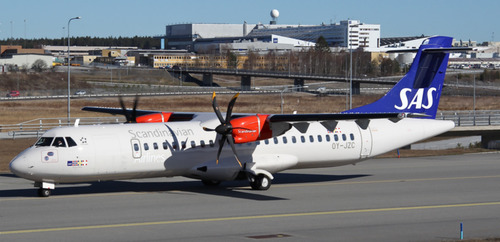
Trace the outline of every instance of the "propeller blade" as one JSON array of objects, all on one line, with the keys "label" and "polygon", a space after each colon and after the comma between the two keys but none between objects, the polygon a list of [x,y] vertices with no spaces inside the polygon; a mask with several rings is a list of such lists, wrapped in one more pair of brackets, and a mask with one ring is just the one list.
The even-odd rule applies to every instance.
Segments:
[{"label": "propeller blade", "polygon": [[136,110],[138,105],[139,99],[139,95],[136,95],[134,101],[134,102],[131,118],[131,122],[136,123],[137,114]]},{"label": "propeller blade", "polygon": [[221,152],[225,142],[227,138],[225,135],[223,135],[220,140],[219,144],[219,148],[217,154],[216,160],[216,164],[218,164]]},{"label": "propeller blade", "polygon": [[216,94],[214,91],[212,98],[212,106],[218,118],[221,123],[221,124],[225,123],[225,120],[223,118],[216,100]]},{"label": "propeller blade", "polygon": [[239,166],[242,167],[242,165],[240,161],[239,157],[236,151],[234,143],[234,138],[229,134],[227,139],[232,149],[232,150],[237,162],[238,162]]},{"label": "propeller blade", "polygon": [[216,131],[216,130],[211,128],[205,127],[203,127],[204,132],[205,131],[210,131],[208,132],[212,131]]},{"label": "propeller blade", "polygon": [[131,118],[129,114],[127,109],[126,108],[122,97],[120,95],[119,98],[119,102],[123,112],[124,117],[125,116],[127,124],[131,122]]},{"label": "propeller blade", "polygon": [[239,95],[239,93],[238,93],[234,95],[228,105],[228,108],[226,114],[226,122],[229,122],[231,117],[233,107],[237,98]]}]

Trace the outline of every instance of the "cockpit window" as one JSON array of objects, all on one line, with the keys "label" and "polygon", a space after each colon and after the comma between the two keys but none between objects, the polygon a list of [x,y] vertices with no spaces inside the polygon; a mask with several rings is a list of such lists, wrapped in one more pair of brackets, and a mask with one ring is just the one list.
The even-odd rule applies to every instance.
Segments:
[{"label": "cockpit window", "polygon": [[52,146],[59,147],[66,147],[66,143],[63,137],[56,137],[52,145]]},{"label": "cockpit window", "polygon": [[55,137],[42,137],[36,142],[35,146],[50,146],[54,138]]},{"label": "cockpit window", "polygon": [[70,137],[65,137],[68,144],[68,148],[69,147],[77,146],[76,142]]}]

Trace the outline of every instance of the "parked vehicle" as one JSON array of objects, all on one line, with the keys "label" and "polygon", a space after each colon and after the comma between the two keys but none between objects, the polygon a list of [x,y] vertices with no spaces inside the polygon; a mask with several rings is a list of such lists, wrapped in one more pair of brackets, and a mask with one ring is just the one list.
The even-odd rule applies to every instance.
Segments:
[{"label": "parked vehicle", "polygon": [[10,97],[16,97],[20,96],[20,92],[16,90],[12,90],[5,96]]},{"label": "parked vehicle", "polygon": [[75,92],[75,95],[85,95],[86,93],[86,91],[84,90],[79,90]]}]

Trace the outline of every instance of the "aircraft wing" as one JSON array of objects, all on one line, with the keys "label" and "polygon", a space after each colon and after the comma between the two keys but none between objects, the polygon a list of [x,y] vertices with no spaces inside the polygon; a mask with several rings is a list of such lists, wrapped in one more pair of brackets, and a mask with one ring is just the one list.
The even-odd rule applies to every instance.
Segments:
[{"label": "aircraft wing", "polygon": [[370,122],[370,119],[388,119],[394,122],[397,122],[403,118],[412,117],[425,117],[425,114],[409,113],[336,113],[334,114],[278,114],[269,116],[268,119],[273,136],[281,135],[287,131],[293,126],[302,133],[306,133],[309,126],[309,122],[319,122],[328,130],[334,130],[339,121],[344,120],[354,120],[362,130],[367,128]]},{"label": "aircraft wing", "polygon": [[277,114],[270,116],[268,120],[272,123],[277,122],[303,122],[322,121],[326,121],[333,120],[331,121],[347,120],[370,119],[399,119],[407,117],[420,117],[422,116],[417,114],[399,113],[335,113],[333,114]]},{"label": "aircraft wing", "polygon": [[[137,117],[142,116],[157,114],[164,113],[160,111],[148,110],[143,110],[135,109],[137,110],[129,109],[116,108],[102,107],[83,107],[82,110],[87,111],[105,113],[116,115],[132,116],[134,112]],[[187,121],[191,121],[195,117],[195,113],[179,112],[171,112],[168,121],[170,122]]]}]

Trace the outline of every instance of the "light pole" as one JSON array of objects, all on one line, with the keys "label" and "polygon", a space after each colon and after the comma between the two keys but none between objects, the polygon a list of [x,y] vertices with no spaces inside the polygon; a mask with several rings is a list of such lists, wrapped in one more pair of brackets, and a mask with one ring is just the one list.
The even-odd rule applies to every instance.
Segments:
[{"label": "light pole", "polygon": [[476,82],[475,73],[473,76],[473,125],[476,126]]},{"label": "light pole", "polygon": [[348,40],[348,43],[350,51],[350,80],[349,97],[349,109],[352,109],[352,87],[353,89],[352,80],[352,43],[351,36],[352,28],[354,27],[358,27],[358,25],[350,25],[350,20],[349,23]]},{"label": "light pole", "polygon": [[67,110],[68,126],[70,123],[70,68],[71,64],[70,57],[70,22],[73,20],[77,19],[81,19],[81,17],[73,17],[75,18],[70,18],[68,21],[67,27],[68,35],[68,62],[67,60],[68,68],[67,89],[68,89],[67,98]]}]

